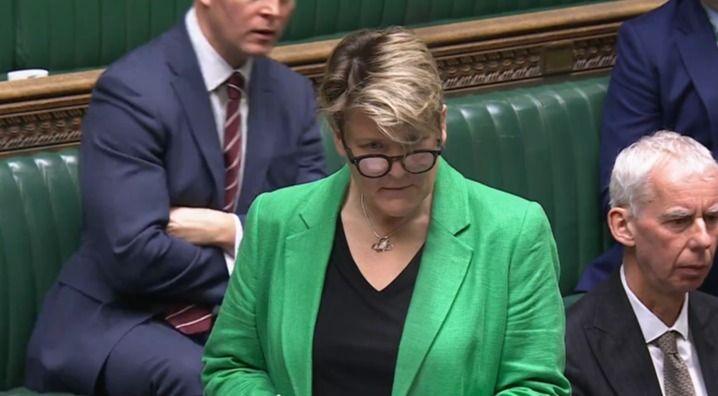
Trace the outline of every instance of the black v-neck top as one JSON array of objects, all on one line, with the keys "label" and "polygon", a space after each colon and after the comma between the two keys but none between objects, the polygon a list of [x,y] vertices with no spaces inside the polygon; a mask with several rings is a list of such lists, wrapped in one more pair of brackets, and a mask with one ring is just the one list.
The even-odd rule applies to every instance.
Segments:
[{"label": "black v-neck top", "polygon": [[344,232],[340,216],[338,216],[333,247],[328,264],[314,335],[313,354],[313,392],[314,396],[335,395],[349,396],[354,395],[391,395],[399,344],[419,268],[423,248],[422,246],[404,270],[383,290],[378,291],[364,278],[351,255]]}]

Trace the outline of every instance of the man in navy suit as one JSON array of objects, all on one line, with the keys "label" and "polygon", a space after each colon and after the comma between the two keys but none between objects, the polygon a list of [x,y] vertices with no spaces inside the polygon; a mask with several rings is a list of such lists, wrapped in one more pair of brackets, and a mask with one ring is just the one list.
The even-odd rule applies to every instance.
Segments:
[{"label": "man in navy suit", "polygon": [[[616,64],[613,70],[605,103],[601,139],[600,164],[601,195],[604,211],[608,210],[608,183],[615,158],[620,151],[643,136],[662,129],[670,129],[691,137],[709,148],[715,157],[718,149],[718,0],[671,0],[658,9],[623,24],[619,32]],[[621,245],[615,245],[589,265],[578,284],[577,290],[586,291],[591,289],[619,266],[622,254]],[[718,265],[714,267],[701,289],[718,296]]]},{"label": "man in navy suit", "polygon": [[221,303],[241,231],[241,221],[254,197],[263,192],[319,178],[324,175],[323,150],[315,115],[313,90],[308,80],[266,57],[281,34],[295,6],[294,0],[197,0],[182,22],[166,33],[111,65],[98,81],[83,126],[80,161],[83,220],[81,247],[62,270],[57,282],[48,293],[29,345],[26,370],[27,386],[35,390],[115,395],[201,395],[200,373],[203,344],[215,308]]}]

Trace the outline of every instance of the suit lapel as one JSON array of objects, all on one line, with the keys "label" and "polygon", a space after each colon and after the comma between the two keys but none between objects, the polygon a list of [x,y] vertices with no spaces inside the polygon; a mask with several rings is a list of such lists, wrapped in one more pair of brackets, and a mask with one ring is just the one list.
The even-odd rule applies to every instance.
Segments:
[{"label": "suit lapel", "polygon": [[249,112],[247,122],[247,142],[246,142],[244,179],[242,189],[246,197],[245,189],[255,185],[257,183],[249,181],[251,177],[257,177],[264,178],[265,173],[264,168],[267,164],[262,158],[268,158],[272,156],[266,152],[272,150],[276,142],[274,141],[276,134],[267,133],[272,122],[272,114],[277,111],[276,101],[272,103],[272,88],[275,83],[269,72],[269,63],[267,59],[259,57],[254,60],[249,85]]},{"label": "suit lapel", "polygon": [[172,82],[173,88],[189,122],[194,139],[210,171],[215,188],[214,200],[213,204],[217,208],[221,207],[221,200],[224,196],[224,162],[207,89],[202,78],[201,72],[185,26],[183,22],[174,28],[170,34],[175,36],[166,49],[168,67],[174,72],[175,76]]},{"label": "suit lapel", "polygon": [[325,188],[316,192],[311,200],[300,210],[299,219],[301,225],[297,231],[292,233],[286,238],[284,282],[285,292],[283,303],[282,326],[281,330],[284,359],[293,389],[297,395],[311,395],[312,379],[312,353],[314,329],[322,293],[326,269],[333,243],[336,222],[349,180],[349,173],[346,167],[324,181]]},{"label": "suit lapel", "polygon": [[420,368],[452,305],[467,272],[473,252],[472,248],[460,240],[457,235],[469,225],[468,198],[464,179],[445,162],[441,159],[435,186],[432,207],[432,218],[412,298],[400,342],[392,394],[397,395],[407,394]]},{"label": "suit lapel", "polygon": [[607,379],[616,395],[653,394],[660,395],[661,391],[652,361],[637,320],[622,286],[619,274],[617,270],[601,289],[602,297],[598,300],[604,303],[596,309],[593,325],[585,329],[589,344],[593,353],[604,371]]},{"label": "suit lapel", "polygon": [[705,304],[701,301],[703,296],[701,296],[696,293],[692,293],[689,302],[689,324],[691,335],[699,360],[707,395],[718,395],[718,379],[716,375],[718,372],[718,320],[714,304],[712,311],[710,305]]},{"label": "suit lapel", "polygon": [[718,107],[718,82],[714,73],[718,68],[718,47],[716,43],[716,37],[711,24],[699,0],[685,0],[680,3],[676,23],[679,35],[677,43],[681,57],[695,88],[704,104],[710,121],[713,139],[718,141],[718,119],[714,110]]}]

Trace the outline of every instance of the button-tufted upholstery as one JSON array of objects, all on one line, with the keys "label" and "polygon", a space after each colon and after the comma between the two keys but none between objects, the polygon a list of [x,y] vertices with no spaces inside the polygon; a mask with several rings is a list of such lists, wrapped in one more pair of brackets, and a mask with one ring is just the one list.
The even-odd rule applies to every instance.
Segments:
[{"label": "button-tufted upholstery", "polygon": [[[570,293],[584,264],[602,249],[604,241],[603,222],[599,215],[598,198],[598,134],[602,101],[608,80],[604,77],[459,97],[448,99],[448,140],[444,157],[466,176],[539,202],[547,212],[557,241],[561,263],[561,288],[563,293]],[[43,295],[56,276],[61,264],[78,245],[81,216],[79,190],[77,183],[77,148],[0,159],[0,391],[22,385],[25,348]],[[334,151],[329,132],[325,130],[325,145],[331,170],[337,169],[342,163]],[[9,394],[28,394],[16,389]]]},{"label": "button-tufted upholstery", "polygon": [[81,217],[77,172],[77,149],[68,149],[63,151],[22,156],[0,160],[0,391],[22,384],[26,344],[44,295],[56,276],[64,260],[68,258],[79,244],[79,233]]}]

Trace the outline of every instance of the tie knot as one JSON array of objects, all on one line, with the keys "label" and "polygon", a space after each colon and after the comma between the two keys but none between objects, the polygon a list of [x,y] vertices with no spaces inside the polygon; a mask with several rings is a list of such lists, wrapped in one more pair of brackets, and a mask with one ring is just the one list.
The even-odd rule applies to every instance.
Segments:
[{"label": "tie knot", "polygon": [[664,354],[677,354],[677,344],[676,342],[679,335],[676,331],[672,330],[666,332],[658,338],[655,342]]},{"label": "tie knot", "polygon": [[241,98],[242,92],[244,88],[244,78],[240,73],[235,71],[227,80],[226,84],[227,86],[227,93],[229,98],[235,100]]}]

